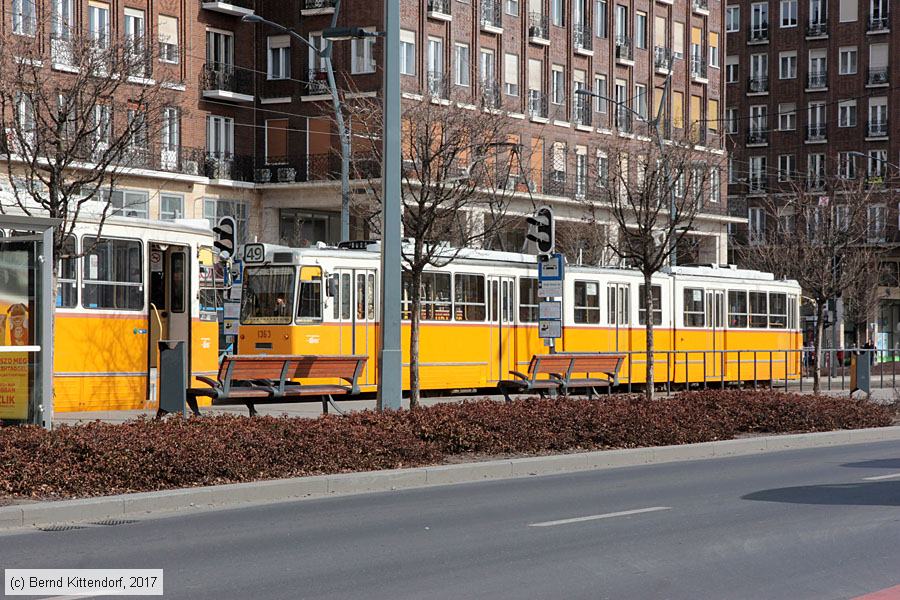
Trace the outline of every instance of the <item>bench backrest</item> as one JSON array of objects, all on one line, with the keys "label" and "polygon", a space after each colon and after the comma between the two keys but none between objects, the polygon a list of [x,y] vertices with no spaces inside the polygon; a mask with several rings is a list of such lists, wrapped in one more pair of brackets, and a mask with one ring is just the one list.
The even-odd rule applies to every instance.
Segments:
[{"label": "bench backrest", "polygon": [[219,377],[219,382],[242,381],[259,379],[280,380],[284,373],[285,362],[290,357],[274,356],[239,356],[225,356],[220,366]]},{"label": "bench backrest", "polygon": [[332,379],[336,378],[344,380],[351,384],[353,393],[359,393],[357,381],[369,357],[357,355],[325,355],[323,356],[298,356],[292,358],[294,364],[292,377],[299,379]]},{"label": "bench backrest", "polygon": [[539,375],[547,375],[556,374],[565,376],[569,369],[571,361],[571,357],[563,355],[534,355],[529,366],[529,375],[533,380]]},{"label": "bench backrest", "polygon": [[620,355],[574,355],[572,358],[572,364],[570,373],[581,373],[585,374],[596,373],[604,373],[613,376],[617,373],[623,361],[624,357]]}]

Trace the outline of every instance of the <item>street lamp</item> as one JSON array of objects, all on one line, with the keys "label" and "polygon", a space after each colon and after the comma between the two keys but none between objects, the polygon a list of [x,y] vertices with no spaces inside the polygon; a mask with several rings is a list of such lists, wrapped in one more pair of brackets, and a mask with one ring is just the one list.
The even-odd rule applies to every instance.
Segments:
[{"label": "street lamp", "polygon": [[[322,38],[328,41],[324,50],[319,48],[295,31],[282,25],[266,19],[256,14],[247,14],[242,17],[243,22],[263,24],[290,35],[314,51],[322,60],[325,65],[328,84],[336,119],[341,146],[341,226],[340,235],[342,242],[350,239],[350,196],[349,181],[350,159],[350,139],[345,124],[339,94],[336,86],[332,62],[333,40],[353,39],[355,37],[371,37],[376,34],[357,27],[335,27],[340,7],[340,0],[336,0],[331,26],[323,31]],[[326,36],[326,31],[331,36]]]}]

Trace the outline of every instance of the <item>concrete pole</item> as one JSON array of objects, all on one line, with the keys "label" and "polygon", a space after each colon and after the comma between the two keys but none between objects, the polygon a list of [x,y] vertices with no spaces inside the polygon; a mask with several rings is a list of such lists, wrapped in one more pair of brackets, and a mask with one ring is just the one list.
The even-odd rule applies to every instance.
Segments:
[{"label": "concrete pole", "polygon": [[380,315],[377,406],[379,410],[400,408],[402,393],[401,313],[401,283],[402,279],[401,252],[401,138],[400,41],[400,0],[384,0],[384,11],[383,134],[382,212]]}]

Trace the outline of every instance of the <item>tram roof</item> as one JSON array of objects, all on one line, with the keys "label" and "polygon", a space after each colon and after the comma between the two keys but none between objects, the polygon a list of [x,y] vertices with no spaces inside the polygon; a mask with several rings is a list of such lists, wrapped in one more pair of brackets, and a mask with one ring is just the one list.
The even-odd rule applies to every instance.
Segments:
[{"label": "tram roof", "polygon": [[[303,260],[311,258],[328,258],[345,259],[353,257],[364,260],[376,260],[380,255],[380,243],[376,242],[367,245],[363,248],[354,249],[325,246],[298,248],[269,244],[264,244],[266,263],[284,264],[289,262],[293,264],[300,264]],[[678,266],[664,269],[660,274],[693,277],[765,281],[776,281],[772,273],[739,268],[734,265],[721,265],[709,264]],[[536,268],[536,256],[531,254],[469,248],[459,249],[448,247],[443,254],[449,257],[458,252],[454,260],[462,262],[487,262],[524,265]],[[638,274],[638,270],[628,267],[579,265],[570,265],[566,268],[580,272]],[[275,260],[277,254],[281,254],[281,260]],[[291,260],[284,260],[289,252]],[[781,280],[786,283],[796,282]]]}]

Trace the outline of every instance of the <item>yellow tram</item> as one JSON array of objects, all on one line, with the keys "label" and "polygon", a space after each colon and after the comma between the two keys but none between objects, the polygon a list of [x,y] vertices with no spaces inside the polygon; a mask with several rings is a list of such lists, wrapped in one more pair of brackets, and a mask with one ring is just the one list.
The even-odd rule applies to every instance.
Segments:
[{"label": "yellow tram", "polygon": [[156,403],[157,340],[164,339],[186,342],[191,375],[215,375],[217,368],[219,338],[215,297],[213,235],[206,222],[189,220],[156,221],[109,217],[103,225],[97,239],[98,224],[86,221],[77,225],[73,235],[67,241],[72,253],[83,258],[60,260],[58,293],[55,312],[54,407],[56,411],[79,411],[152,408]]},{"label": "yellow tram", "polygon": [[[778,281],[770,274],[724,266],[684,266],[656,275],[652,284],[656,382],[679,384],[798,378],[800,373],[799,285],[793,281]],[[363,354],[371,357],[361,382],[362,391],[375,390],[378,329],[379,246],[375,243],[358,250],[328,247],[297,249],[254,243],[244,248],[244,268],[238,352],[245,354]],[[452,390],[492,388],[512,370],[525,371],[532,354],[548,352],[539,334],[536,256],[473,249],[463,250],[449,266],[426,271],[422,286],[420,365],[423,390]],[[559,351],[627,352],[620,381],[639,385],[645,381],[645,340],[642,275],[632,269],[567,266],[563,286],[562,336],[556,344]],[[404,320],[404,364],[408,366],[409,289],[404,281],[402,312]],[[404,386],[408,386],[408,371],[404,373]]]}]

